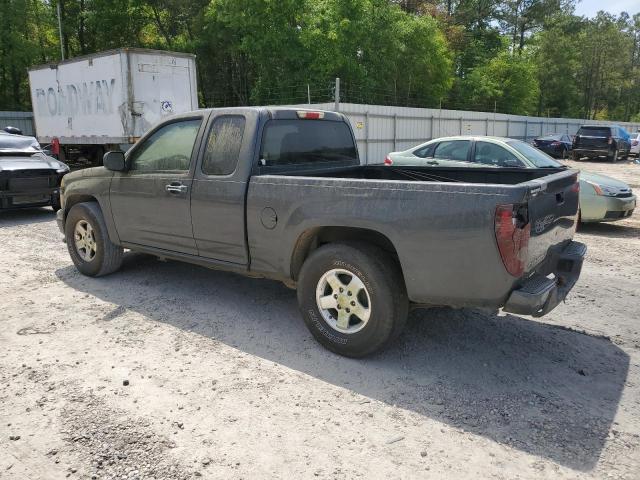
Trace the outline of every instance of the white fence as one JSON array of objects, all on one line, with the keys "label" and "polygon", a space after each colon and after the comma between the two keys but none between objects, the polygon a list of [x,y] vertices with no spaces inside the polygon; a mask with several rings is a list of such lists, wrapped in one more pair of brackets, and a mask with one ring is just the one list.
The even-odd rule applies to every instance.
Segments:
[{"label": "white fence", "polygon": [[[610,122],[576,119],[532,117],[494,113],[371,105],[340,103],[339,110],[350,118],[357,140],[361,159],[365,163],[381,163],[390,151],[404,150],[434,138],[457,135],[489,135],[514,138],[529,141],[536,137],[549,133],[562,133],[575,134],[582,124],[614,124],[622,126],[630,133],[640,131],[640,123]],[[333,111],[335,103],[300,105],[293,106],[297,108],[314,108]]]},{"label": "white fence", "polygon": [[[361,160],[365,163],[381,163],[389,152],[406,149],[434,138],[457,135],[491,135],[521,139],[527,141],[547,133],[562,133],[575,134],[581,124],[614,124],[622,126],[630,133],[640,131],[640,123],[611,122],[575,119],[532,117],[495,113],[432,109],[341,103],[338,109],[349,117],[357,139]],[[26,135],[35,135],[32,112],[14,112],[0,111],[0,130],[8,125],[21,128]],[[332,103],[294,105],[295,108],[311,108],[327,110],[333,110],[336,104]]]}]

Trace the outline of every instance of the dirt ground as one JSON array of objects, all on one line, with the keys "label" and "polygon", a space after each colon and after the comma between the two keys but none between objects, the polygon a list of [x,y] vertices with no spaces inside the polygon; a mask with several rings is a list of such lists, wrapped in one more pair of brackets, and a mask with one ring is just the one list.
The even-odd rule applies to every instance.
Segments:
[{"label": "dirt ground", "polygon": [[[122,272],[100,279],[85,278],[73,268],[49,208],[0,214],[0,479],[28,479],[337,478],[492,478],[501,479],[640,478],[640,212],[620,223],[584,226],[576,237],[590,248],[581,279],[567,301],[541,320],[472,310],[435,309],[414,311],[404,335],[385,353],[363,360],[350,360],[328,353],[314,342],[298,314],[295,293],[277,282],[252,279],[178,263],[164,263],[143,255],[128,253]],[[624,179],[640,193],[640,164],[584,162],[578,167]]]}]

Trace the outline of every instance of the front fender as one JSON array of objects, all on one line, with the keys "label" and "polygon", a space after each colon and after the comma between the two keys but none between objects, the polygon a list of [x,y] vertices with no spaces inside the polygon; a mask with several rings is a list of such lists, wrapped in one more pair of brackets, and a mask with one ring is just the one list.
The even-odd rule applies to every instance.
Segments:
[{"label": "front fender", "polygon": [[113,218],[109,195],[111,180],[113,176],[113,172],[108,171],[103,167],[97,167],[74,172],[65,176],[62,191],[62,218],[63,226],[70,209],[77,203],[94,201],[98,203],[103,214],[109,237],[113,243],[120,245],[120,239]]}]

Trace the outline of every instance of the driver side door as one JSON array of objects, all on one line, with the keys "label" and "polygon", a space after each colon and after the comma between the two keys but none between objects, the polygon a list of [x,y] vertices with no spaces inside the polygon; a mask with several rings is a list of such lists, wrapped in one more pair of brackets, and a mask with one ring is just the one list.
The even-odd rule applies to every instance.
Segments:
[{"label": "driver side door", "polygon": [[190,202],[196,151],[194,147],[200,138],[200,130],[203,120],[201,116],[190,118],[182,118],[162,125],[136,145],[127,158],[128,171],[116,172],[111,183],[110,194],[112,212],[118,234],[122,242],[175,252],[198,255],[192,228]]}]

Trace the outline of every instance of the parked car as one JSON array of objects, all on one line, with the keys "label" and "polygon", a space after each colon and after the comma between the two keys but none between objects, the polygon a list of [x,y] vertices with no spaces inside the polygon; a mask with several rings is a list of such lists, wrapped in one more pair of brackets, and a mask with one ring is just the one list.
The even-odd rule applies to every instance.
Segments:
[{"label": "parked car", "polygon": [[[568,168],[538,149],[528,144],[518,140],[494,137],[449,137],[440,139],[436,139],[403,152],[391,152],[385,160],[385,165],[416,165],[440,167],[468,165],[466,166],[484,167],[488,166],[518,168]],[[636,198],[629,185],[613,178],[582,171],[580,175],[580,218],[582,222],[614,221],[631,216],[636,206]]]},{"label": "parked car", "polygon": [[630,152],[631,154],[636,156],[637,158],[640,157],[640,132],[637,132],[631,136],[631,147]]},{"label": "parked car", "polygon": [[582,172],[580,176],[581,180],[580,203],[580,221],[585,223],[594,222],[606,222],[620,220],[631,216],[637,204],[637,200],[630,186],[623,182],[607,176],[586,172]]},{"label": "parked car", "polygon": [[562,166],[547,155],[535,155],[525,156],[520,150],[538,152],[538,150],[527,143],[517,140],[499,137],[477,136],[455,136],[435,139],[402,152],[390,152],[385,159],[385,165],[457,167],[500,167],[523,168],[557,168]]},{"label": "parked car", "polygon": [[301,313],[313,336],[327,348],[342,355],[360,357],[380,349],[403,330],[410,304],[486,307],[542,317],[564,299],[578,279],[586,247],[572,240],[578,212],[578,171],[551,165],[548,169],[442,168],[435,177],[432,169],[360,165],[354,134],[345,115],[334,112],[249,107],[195,111],[174,117],[155,126],[127,152],[107,152],[102,166],[71,173],[63,178],[62,206],[57,218],[73,262],[84,275],[102,276],[119,269],[124,248],[246,275],[276,279],[296,289]]},{"label": "parked car", "polygon": [[0,132],[0,210],[31,207],[51,206],[56,212],[60,207],[60,197],[59,190],[62,177],[69,171],[69,166],[45,154],[34,137]]},{"label": "parked car", "polygon": [[561,158],[563,159],[568,157],[572,147],[573,140],[568,134],[556,133],[552,133],[544,136],[535,138],[532,142],[532,145],[555,158]]},{"label": "parked car", "polygon": [[603,157],[612,162],[627,159],[631,148],[631,142],[630,137],[626,130],[620,126],[592,125],[585,125],[580,127],[575,137],[572,148],[572,159],[577,160],[584,158],[594,158]]}]

